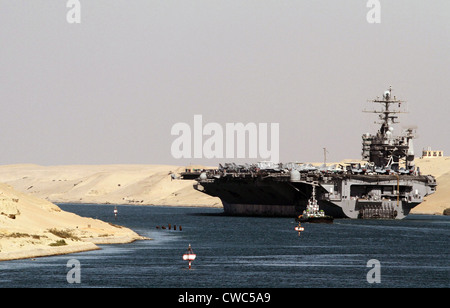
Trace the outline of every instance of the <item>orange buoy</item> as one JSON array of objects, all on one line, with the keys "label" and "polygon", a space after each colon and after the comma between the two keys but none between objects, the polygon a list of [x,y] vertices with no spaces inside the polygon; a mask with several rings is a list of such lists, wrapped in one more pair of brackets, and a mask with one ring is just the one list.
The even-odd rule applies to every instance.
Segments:
[{"label": "orange buoy", "polygon": [[299,225],[294,228],[294,230],[298,232],[298,236],[300,236],[300,234],[303,230],[304,232],[304,226],[303,228],[299,222]]}]

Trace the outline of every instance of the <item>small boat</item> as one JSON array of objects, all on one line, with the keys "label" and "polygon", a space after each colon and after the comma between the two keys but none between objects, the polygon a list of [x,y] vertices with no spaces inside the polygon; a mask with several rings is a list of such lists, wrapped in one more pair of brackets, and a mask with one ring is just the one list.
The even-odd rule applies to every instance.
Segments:
[{"label": "small boat", "polygon": [[312,196],[309,200],[306,208],[301,215],[300,214],[296,220],[298,222],[321,223],[333,223],[334,218],[331,216],[325,215],[324,211],[319,209],[319,206],[316,199],[315,198],[315,185],[313,185],[313,189]]},{"label": "small boat", "polygon": [[334,218],[330,216],[326,215],[322,216],[309,216],[305,217],[302,215],[301,215],[295,220],[299,222],[319,223],[329,223],[329,224],[333,223]]}]

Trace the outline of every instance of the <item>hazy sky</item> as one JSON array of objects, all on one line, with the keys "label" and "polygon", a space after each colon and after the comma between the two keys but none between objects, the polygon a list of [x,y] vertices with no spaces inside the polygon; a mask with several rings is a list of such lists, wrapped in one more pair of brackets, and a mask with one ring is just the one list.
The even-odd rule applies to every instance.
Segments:
[{"label": "hazy sky", "polygon": [[193,129],[194,114],[202,115],[203,122],[232,123],[280,123],[280,161],[322,161],[324,147],[328,148],[328,161],[361,157],[361,134],[376,131],[375,115],[361,113],[368,100],[380,96],[391,85],[396,96],[407,101],[410,113],[401,118],[402,124],[417,124],[419,138],[415,140],[416,156],[426,145],[450,153],[450,0],[381,0],[381,23],[367,23],[367,0],[251,0],[81,0],[81,24],[68,24],[66,0],[0,0],[0,164],[33,163],[48,165],[65,164],[112,164],[117,163],[178,164],[199,163],[213,165],[234,159],[175,159],[171,154],[171,144],[177,137],[170,134],[174,123],[187,122]]}]

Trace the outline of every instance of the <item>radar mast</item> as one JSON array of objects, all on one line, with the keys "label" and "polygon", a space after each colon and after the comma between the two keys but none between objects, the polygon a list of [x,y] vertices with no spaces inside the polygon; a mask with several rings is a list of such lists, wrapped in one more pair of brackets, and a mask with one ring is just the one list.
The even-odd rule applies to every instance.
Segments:
[{"label": "radar mast", "polygon": [[400,168],[410,172],[414,170],[414,155],[412,139],[414,138],[414,133],[412,128],[407,129],[399,136],[393,136],[394,129],[393,125],[398,123],[398,114],[407,113],[406,111],[402,111],[400,108],[405,101],[399,100],[392,94],[392,86],[384,92],[382,99],[378,97],[374,100],[368,101],[372,103],[381,105],[381,110],[363,110],[363,112],[374,113],[379,115],[379,122],[374,122],[381,125],[376,135],[366,134],[362,136],[363,149],[362,154],[362,159],[372,163],[377,167],[398,172]]}]

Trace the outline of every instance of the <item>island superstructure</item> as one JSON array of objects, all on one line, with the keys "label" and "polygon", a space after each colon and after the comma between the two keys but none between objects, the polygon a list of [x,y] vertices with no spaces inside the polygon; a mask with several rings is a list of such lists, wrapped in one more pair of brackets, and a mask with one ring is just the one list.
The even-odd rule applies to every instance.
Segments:
[{"label": "island superstructure", "polygon": [[[398,136],[394,135],[394,124],[397,124],[398,114],[403,113],[400,109],[404,103],[392,96],[392,89],[390,88],[381,96],[370,102],[382,108],[366,111],[378,114],[380,127],[376,134],[362,134],[362,162],[315,167],[310,164],[261,162],[254,164],[239,165],[232,163],[227,163],[217,169],[203,170],[196,178],[197,182],[193,187],[206,194],[220,198],[226,214],[235,215],[296,217],[305,210],[315,185],[316,197],[319,207],[327,215],[337,218],[366,218],[401,219],[408,215],[411,209],[423,202],[424,197],[436,191],[436,179],[431,175],[422,175],[414,163],[414,152],[413,148],[414,128],[407,128]],[[193,179],[191,172],[181,173],[182,178]]]}]

